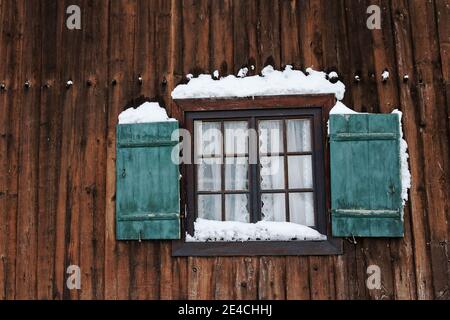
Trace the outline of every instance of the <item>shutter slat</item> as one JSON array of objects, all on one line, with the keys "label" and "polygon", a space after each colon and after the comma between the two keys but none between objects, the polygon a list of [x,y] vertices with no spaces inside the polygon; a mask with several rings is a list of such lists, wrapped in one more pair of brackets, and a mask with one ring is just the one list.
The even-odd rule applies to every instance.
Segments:
[{"label": "shutter slat", "polygon": [[332,231],[334,236],[394,237],[403,237],[400,164],[400,147],[399,142],[400,132],[398,115],[394,114],[383,115],[377,114],[358,114],[354,115],[330,115],[330,150],[332,217]]},{"label": "shutter slat", "polygon": [[178,165],[172,161],[172,153],[178,154],[178,141],[172,141],[171,137],[174,130],[178,129],[178,121],[137,124],[123,124],[117,126],[116,190],[116,237],[120,240],[171,239],[180,239],[179,170]]}]

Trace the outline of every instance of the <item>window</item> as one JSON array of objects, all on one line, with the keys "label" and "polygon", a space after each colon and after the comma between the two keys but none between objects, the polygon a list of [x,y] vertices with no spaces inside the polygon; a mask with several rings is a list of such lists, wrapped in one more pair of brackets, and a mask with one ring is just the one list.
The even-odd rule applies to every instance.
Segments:
[{"label": "window", "polygon": [[213,100],[201,99],[176,101],[184,113],[184,126],[192,135],[192,164],[183,166],[184,185],[184,204],[187,209],[182,233],[194,234],[194,221],[198,218],[213,220],[249,222],[268,221],[285,221],[306,225],[329,237],[327,241],[248,241],[244,243],[228,242],[207,242],[203,243],[178,241],[173,246],[173,255],[259,255],[264,254],[279,255],[328,254],[340,253],[340,243],[333,239],[328,231],[327,202],[325,171],[328,165],[326,159],[326,122],[329,110],[334,105],[334,96],[322,96],[302,97],[266,97],[251,99]]},{"label": "window", "polygon": [[[276,114],[274,110],[270,112],[255,112],[255,116],[246,118],[232,119],[228,118],[226,113],[222,115],[223,119],[212,119],[194,120],[195,173],[196,179],[194,184],[196,217],[213,220],[249,222],[266,221],[288,221],[312,227],[316,226],[315,210],[314,175],[313,163],[314,151],[313,130],[313,115],[292,115],[287,118],[280,116],[256,116],[260,114]],[[254,162],[249,155],[249,146],[255,151]],[[233,116],[237,116],[236,112],[231,112]],[[305,109],[302,113],[309,111]]]}]

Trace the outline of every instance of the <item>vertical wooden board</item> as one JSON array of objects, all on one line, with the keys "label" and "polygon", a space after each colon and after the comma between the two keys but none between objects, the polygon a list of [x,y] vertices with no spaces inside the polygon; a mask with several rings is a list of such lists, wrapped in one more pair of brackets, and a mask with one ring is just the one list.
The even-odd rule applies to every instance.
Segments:
[{"label": "vertical wooden board", "polygon": [[[260,57],[258,53],[257,21],[258,17],[256,2],[254,1],[233,1],[233,52],[234,70],[235,74],[242,68],[247,66],[249,70],[248,75],[253,75],[258,73],[261,69],[262,62],[260,61]],[[251,69],[253,65],[255,69]]]},{"label": "vertical wooden board", "polygon": [[52,299],[54,288],[55,252],[56,237],[55,237],[56,213],[58,189],[59,164],[61,141],[60,136],[62,112],[58,105],[58,92],[52,88],[58,78],[59,58],[58,39],[56,31],[58,23],[62,23],[62,17],[58,13],[58,3],[42,3],[40,15],[41,21],[48,21],[42,25],[42,44],[41,49],[42,60],[41,64],[42,80],[40,108],[40,122],[39,159],[39,183],[38,190],[39,196],[38,203],[39,207],[38,234],[37,244],[38,250],[37,270],[39,270],[37,281],[37,299]]},{"label": "vertical wooden board", "polygon": [[[377,0],[370,3],[381,7],[381,29],[376,29],[372,30],[373,52],[376,80],[380,106],[380,111],[384,113],[390,112],[394,109],[398,107],[399,100],[398,96],[397,77],[398,77],[396,68],[395,49],[393,35],[391,16],[390,12],[389,1],[385,0]],[[389,72],[390,76],[388,80],[384,82],[381,75],[386,70]]]},{"label": "vertical wooden board", "polygon": [[[410,22],[410,18],[407,0],[391,2],[391,9],[393,17],[397,66],[399,78],[400,102],[400,107],[403,113],[403,127],[405,138],[408,142],[409,164],[412,177],[412,187],[409,192],[409,200],[405,209],[405,228],[409,215],[411,222],[411,232],[413,240],[412,253],[406,252],[398,253],[413,264],[418,299],[430,299],[433,293],[429,252],[426,244],[428,240],[426,218],[423,213],[426,207],[423,165],[424,166],[422,153],[423,147],[420,137],[419,120],[415,111],[416,89],[414,84],[417,80],[414,76],[414,66],[413,47]],[[396,276],[396,285],[402,283],[399,279],[399,274],[407,275],[399,265],[394,263],[394,272]],[[409,81],[405,83],[400,78],[405,75],[409,75]],[[408,248],[394,242],[393,247]],[[406,230],[404,242],[408,240],[408,231]],[[404,295],[397,289],[397,296]],[[406,278],[403,283],[408,283]],[[413,272],[408,273],[413,276]]]},{"label": "vertical wooden board", "polygon": [[340,255],[332,258],[334,265],[334,275],[336,300],[347,300],[349,295],[349,290],[347,278],[348,273],[348,269],[346,263],[346,256]]},{"label": "vertical wooden board", "polygon": [[215,258],[206,258],[188,257],[188,300],[202,300],[211,299],[211,297],[214,297],[214,279],[213,274],[214,262]]},{"label": "vertical wooden board", "polygon": [[6,237],[8,240],[6,244],[6,256],[1,260],[4,266],[6,278],[4,292],[6,299],[14,299],[16,296],[16,288],[17,234],[18,183],[19,169],[19,159],[20,137],[21,133],[20,126],[20,121],[22,109],[23,89],[24,77],[21,72],[23,63],[21,56],[21,52],[24,44],[24,40],[23,36],[24,26],[14,22],[23,19],[23,5],[14,1],[7,3],[10,7],[9,21],[7,37],[7,53],[9,63],[6,70],[6,83],[10,86],[6,93],[7,104],[7,146],[6,155],[7,159],[6,204]]},{"label": "vertical wooden board", "polygon": [[210,63],[210,70],[218,70],[220,75],[223,76],[234,73],[234,69],[233,54],[234,50],[233,35],[233,1],[229,0],[225,0],[221,1],[212,1],[211,4],[211,18],[210,16],[211,24]]},{"label": "vertical wooden board", "polygon": [[301,1],[299,5],[300,17],[300,52],[303,58],[304,66],[306,68],[311,67],[316,70],[320,70],[323,66],[323,48],[322,29],[324,24],[323,17],[323,12],[324,8],[322,5],[320,0],[308,0],[304,1]]},{"label": "vertical wooden board", "polygon": [[236,271],[235,269],[235,265],[232,258],[228,257],[217,257],[214,262],[213,278],[214,288],[214,300],[235,300],[234,276]]},{"label": "vertical wooden board", "polygon": [[280,48],[280,21],[279,0],[267,0],[258,2],[258,19],[257,30],[258,48],[260,60],[263,66],[271,65],[276,69],[280,69],[280,61],[281,57]]},{"label": "vertical wooden board", "polygon": [[[450,37],[448,36],[450,33],[450,2],[447,0],[435,0],[435,12],[436,16],[439,45],[441,69],[442,77],[442,91],[446,91],[445,92],[448,120],[449,140],[450,138]],[[450,221],[450,210],[448,205],[447,208],[447,221]],[[450,174],[447,170],[447,182],[450,181]],[[449,196],[450,198],[450,190],[448,190]]]},{"label": "vertical wooden board", "polygon": [[21,73],[22,77],[28,78],[33,86],[25,90],[21,101],[23,109],[20,119],[20,129],[22,136],[20,140],[19,155],[18,205],[17,226],[16,293],[16,299],[32,299],[36,297],[37,271],[37,244],[38,190],[38,158],[39,136],[39,109],[36,105],[40,98],[40,43],[41,39],[40,35],[41,21],[35,18],[35,13],[40,11],[40,4],[35,2],[27,2],[23,8],[23,21],[29,21],[24,27],[23,34],[24,40],[20,58],[24,63]]},{"label": "vertical wooden board", "polygon": [[[8,121],[7,123],[8,113],[8,95],[5,89],[0,92],[0,150],[0,300],[6,300],[7,264],[7,230],[7,182],[8,178],[7,171],[8,166],[7,157]],[[8,54],[8,48],[12,46],[12,41],[6,36],[10,31],[10,10],[12,6],[8,1],[2,0],[0,3],[0,56],[4,57],[6,63],[0,64],[0,83],[7,84],[7,67],[11,62],[11,58]]]},{"label": "vertical wooden board", "polygon": [[445,105],[445,98],[441,91],[441,84],[442,70],[440,70],[440,59],[434,7],[434,3],[428,2],[414,2],[409,4],[411,17],[412,33],[415,39],[414,56],[417,61],[416,70],[419,81],[418,92],[419,96],[418,103],[421,119],[423,146],[426,196],[428,206],[427,214],[430,233],[430,247],[433,275],[434,292],[435,298],[448,298],[449,292],[449,265],[446,253],[441,244],[448,240],[448,224],[446,212],[448,208],[447,201],[449,191],[448,184],[449,158],[448,124],[445,108],[436,108],[436,105]]},{"label": "vertical wooden board", "polygon": [[376,80],[374,68],[374,62],[373,55],[367,53],[367,48],[372,48],[373,46],[370,30],[366,27],[366,21],[367,17],[366,12],[367,8],[370,4],[363,0],[345,0],[347,27],[349,36],[350,64],[352,67],[352,75],[359,75],[361,81],[354,84],[351,91],[352,95],[352,105],[355,110],[359,111],[376,112],[378,104],[378,97],[376,91]]},{"label": "vertical wooden board", "polygon": [[[136,82],[133,74],[134,60],[134,43],[136,8],[136,1],[130,0],[110,3],[109,38],[109,59],[108,66],[109,98],[107,132],[106,196],[105,264],[105,299],[125,299],[129,297],[129,255],[128,244],[123,242],[117,242],[115,238],[115,189],[116,125],[119,114],[136,94]],[[113,86],[113,79],[117,84]]]},{"label": "vertical wooden board", "polygon": [[95,299],[102,298],[104,292],[103,288],[104,230],[104,186],[105,170],[104,166],[105,156],[105,144],[107,96],[105,88],[107,81],[107,68],[108,26],[108,5],[107,1],[88,2],[84,3],[84,15],[83,37],[84,49],[81,57],[85,61],[79,82],[75,84],[80,90],[83,112],[80,147],[82,165],[80,176],[80,232],[80,266],[82,273],[80,299]]},{"label": "vertical wooden board", "polygon": [[180,258],[171,257],[172,261],[172,268],[171,272],[172,276],[171,287],[171,298],[174,300],[188,300],[188,258],[184,257]]},{"label": "vertical wooden board", "polygon": [[311,298],[310,291],[309,263],[308,257],[286,257],[286,299],[291,300],[308,300]]},{"label": "vertical wooden board", "polygon": [[210,1],[202,0],[183,0],[182,4],[183,30],[183,58],[184,74],[191,73],[195,75],[209,71],[209,45],[210,31],[209,27],[210,23]]},{"label": "vertical wooden board", "polygon": [[330,300],[335,298],[334,283],[334,275],[332,266],[330,264],[330,259],[327,257],[309,257],[310,267],[310,292],[312,300]]},{"label": "vertical wooden board", "polygon": [[[64,236],[65,240],[64,253],[65,253],[64,266],[64,279],[67,277],[66,270],[70,265],[81,266],[81,217],[83,216],[81,198],[83,190],[82,183],[82,170],[83,166],[82,159],[84,116],[86,105],[83,95],[83,86],[79,84],[84,82],[83,75],[83,71],[86,66],[86,62],[83,58],[78,61],[72,57],[72,53],[81,58],[86,46],[85,38],[86,32],[75,32],[78,30],[69,30],[64,24],[63,29],[63,38],[71,43],[68,46],[69,51],[63,51],[62,56],[63,62],[66,67],[62,69],[60,82],[58,90],[67,92],[64,108],[64,120],[67,124],[63,130],[63,144],[66,143],[67,149],[65,156],[68,158],[66,163],[67,167],[64,173],[67,177],[65,211],[66,228]],[[63,299],[80,299],[81,292],[77,290],[69,290],[64,281]],[[85,1],[78,1],[77,5],[84,7]],[[74,85],[70,86],[66,86],[67,81],[72,80]],[[81,12],[82,18],[87,16],[87,10]],[[65,3],[63,9],[74,3]],[[80,270],[82,274],[84,273],[86,278],[87,270]]]},{"label": "vertical wooden board", "polygon": [[[80,147],[81,141],[79,137],[82,120],[82,112],[78,112],[77,105],[81,100],[79,88],[75,85],[66,88],[66,84],[69,79],[75,84],[80,83],[83,66],[82,60],[74,59],[72,55],[81,57],[83,48],[83,33],[70,30],[66,27],[64,16],[61,16],[62,21],[58,26],[57,34],[61,37],[57,40],[61,58],[59,62],[61,66],[57,79],[51,89],[56,91],[59,95],[59,106],[62,110],[61,129],[61,147],[60,168],[58,180],[59,190],[58,195],[56,217],[56,233],[55,266],[55,277],[54,298],[76,299],[80,297],[77,290],[69,291],[66,285],[66,269],[70,264],[79,265],[79,218],[80,214],[79,203],[81,154]],[[60,7],[63,12],[70,4],[82,5],[82,1],[74,2],[62,2]]]},{"label": "vertical wooden board", "polygon": [[299,3],[295,0],[288,1],[279,1],[280,19],[280,56],[281,69],[286,65],[292,65],[298,68],[302,66],[300,51],[299,32],[299,19],[298,21]]},{"label": "vertical wooden board", "polygon": [[263,300],[282,300],[286,299],[286,257],[261,257],[259,260],[259,268],[258,291],[258,299]]},{"label": "vertical wooden board", "polygon": [[255,257],[247,257],[240,259],[235,259],[234,263],[236,272],[235,277],[235,287],[236,299],[241,300],[256,300],[258,297],[258,293],[259,263],[259,259]]}]

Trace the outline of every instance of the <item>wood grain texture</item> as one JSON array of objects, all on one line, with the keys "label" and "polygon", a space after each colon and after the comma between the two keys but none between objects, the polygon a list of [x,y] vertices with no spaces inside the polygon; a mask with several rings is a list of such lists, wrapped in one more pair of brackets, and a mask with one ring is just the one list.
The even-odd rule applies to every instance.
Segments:
[{"label": "wood grain texture", "polygon": [[[272,0],[268,1],[206,0],[130,0],[26,1],[0,0],[0,82],[6,83],[6,90],[0,92],[0,299],[28,298],[53,299],[160,299],[215,299],[367,299],[448,299],[450,290],[449,237],[450,160],[449,147],[450,132],[449,37],[449,0],[374,0]],[[199,258],[171,257],[171,242],[115,242],[115,129],[118,114],[127,107],[148,99],[158,101],[175,117],[181,117],[169,93],[189,73],[211,73],[217,69],[221,75],[234,74],[244,66],[249,67],[249,74],[258,74],[267,63],[279,68],[287,64],[337,72],[346,86],[345,103],[358,111],[389,112],[398,107],[402,111],[405,137],[408,142],[413,185],[405,212],[405,238],[397,239],[350,239],[344,240],[344,255],[323,257],[241,257]],[[67,30],[65,9],[72,4],[78,4],[82,11],[82,30]],[[367,265],[377,264],[382,270],[382,290],[367,290]],[[382,8],[382,30],[368,30],[366,9],[372,3]],[[82,290],[68,290],[66,269],[71,264],[80,265]],[[381,74],[387,68],[391,79],[382,83]],[[28,91],[23,86],[27,79],[32,83]],[[65,88],[68,79],[73,80],[73,86]],[[361,82],[354,82],[354,75],[360,75]]]}]

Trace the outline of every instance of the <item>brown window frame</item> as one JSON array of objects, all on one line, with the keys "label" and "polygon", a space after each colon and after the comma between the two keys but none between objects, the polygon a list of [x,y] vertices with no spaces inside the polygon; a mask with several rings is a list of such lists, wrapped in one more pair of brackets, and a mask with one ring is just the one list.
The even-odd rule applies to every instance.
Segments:
[{"label": "brown window frame", "polygon": [[[195,207],[195,164],[181,165],[181,171],[183,176],[181,198],[182,208],[186,209],[186,215],[182,215],[182,240],[172,241],[172,256],[247,256],[270,255],[325,255],[342,254],[342,240],[331,237],[329,215],[330,202],[329,193],[329,160],[327,138],[327,124],[329,113],[335,102],[334,95],[326,95],[308,95],[280,96],[222,99],[191,99],[175,100],[177,108],[173,109],[173,115],[179,119],[182,127],[193,133],[194,121],[215,119],[219,121],[234,119],[248,118],[256,122],[256,118],[267,117],[308,117],[312,119],[313,141],[313,165],[316,229],[323,234],[327,234],[327,240],[321,241],[257,241],[235,242],[185,242],[185,233],[193,234],[193,224],[196,216]],[[259,208],[260,190],[249,190],[249,194],[254,193],[259,196],[252,198],[257,203],[252,203],[251,207]],[[250,173],[255,168],[249,168],[249,179],[257,177],[256,172]],[[250,209],[250,215],[256,215],[255,210]],[[249,182],[256,189],[258,184]]]}]

